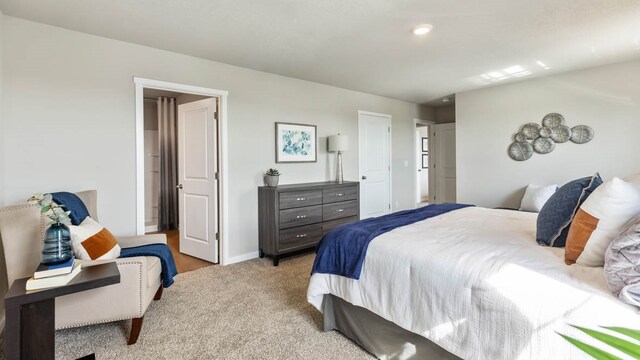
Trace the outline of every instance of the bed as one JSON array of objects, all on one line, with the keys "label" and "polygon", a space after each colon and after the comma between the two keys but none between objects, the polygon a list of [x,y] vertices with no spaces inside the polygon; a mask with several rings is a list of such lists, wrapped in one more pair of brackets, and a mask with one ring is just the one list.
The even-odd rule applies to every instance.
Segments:
[{"label": "bed", "polygon": [[557,334],[566,334],[589,344],[598,343],[569,325],[640,327],[640,314],[637,308],[624,304],[613,296],[607,288],[602,268],[588,268],[564,263],[564,249],[539,246],[535,240],[536,214],[509,210],[467,207],[400,227],[376,237],[369,244],[359,279],[323,273],[313,273],[307,295],[309,303],[324,313],[325,330],[337,329],[380,358],[398,358],[531,359],[582,359],[588,357]]}]

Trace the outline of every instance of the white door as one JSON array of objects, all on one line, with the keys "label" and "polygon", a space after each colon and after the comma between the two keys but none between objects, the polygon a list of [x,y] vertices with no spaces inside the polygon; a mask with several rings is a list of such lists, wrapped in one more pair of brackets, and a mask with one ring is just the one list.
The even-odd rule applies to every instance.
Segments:
[{"label": "white door", "polygon": [[435,203],[456,203],[456,164],[455,123],[448,123],[434,125],[433,137],[434,159],[433,167],[435,182],[435,194],[433,199]]},{"label": "white door", "polygon": [[390,157],[390,128],[391,116],[360,111],[358,111],[358,134],[360,189],[360,219],[383,215],[391,212],[391,205],[390,186],[391,182]]},{"label": "white door", "polygon": [[218,214],[217,147],[217,135],[216,104],[215,99],[211,98],[184,104],[178,106],[178,128],[179,212],[180,252],[215,263],[218,262]]}]

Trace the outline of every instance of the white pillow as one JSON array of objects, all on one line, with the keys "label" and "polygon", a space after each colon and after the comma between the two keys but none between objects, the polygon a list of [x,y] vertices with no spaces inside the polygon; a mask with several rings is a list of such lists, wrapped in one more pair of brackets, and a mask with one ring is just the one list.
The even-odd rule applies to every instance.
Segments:
[{"label": "white pillow", "polygon": [[525,192],[521,202],[520,209],[518,209],[522,211],[539,212],[543,206],[553,194],[557,191],[558,187],[557,185],[540,186],[532,185],[528,185]]},{"label": "white pillow", "polygon": [[115,259],[119,257],[121,249],[112,233],[105,228],[90,217],[86,217],[79,226],[69,225],[71,236],[73,251],[77,259],[84,260],[102,260]]},{"label": "white pillow", "polygon": [[640,189],[618,178],[613,178],[595,189],[580,207],[575,216],[570,228],[565,247],[565,262],[569,264],[576,263],[584,266],[597,267],[604,265],[605,255],[606,250],[614,239],[618,236],[628,221],[640,213]]}]

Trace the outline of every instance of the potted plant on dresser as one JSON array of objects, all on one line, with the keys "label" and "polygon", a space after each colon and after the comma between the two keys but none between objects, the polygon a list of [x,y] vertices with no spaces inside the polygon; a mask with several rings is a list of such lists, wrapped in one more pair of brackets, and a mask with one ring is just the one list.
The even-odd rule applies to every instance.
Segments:
[{"label": "potted plant on dresser", "polygon": [[276,187],[278,186],[280,173],[277,169],[273,168],[269,168],[265,173],[265,182],[268,187]]}]

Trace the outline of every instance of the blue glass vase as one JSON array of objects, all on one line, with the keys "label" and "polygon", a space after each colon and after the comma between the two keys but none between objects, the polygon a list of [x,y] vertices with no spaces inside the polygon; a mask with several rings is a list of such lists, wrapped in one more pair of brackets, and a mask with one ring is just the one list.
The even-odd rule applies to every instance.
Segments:
[{"label": "blue glass vase", "polygon": [[41,264],[52,265],[62,263],[68,261],[73,256],[71,242],[70,230],[66,225],[59,223],[53,223],[45,232],[44,244],[41,257]]}]

